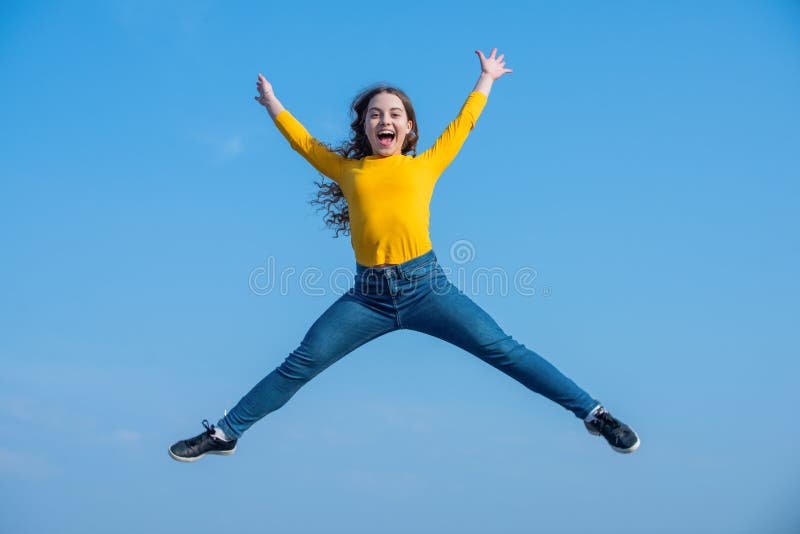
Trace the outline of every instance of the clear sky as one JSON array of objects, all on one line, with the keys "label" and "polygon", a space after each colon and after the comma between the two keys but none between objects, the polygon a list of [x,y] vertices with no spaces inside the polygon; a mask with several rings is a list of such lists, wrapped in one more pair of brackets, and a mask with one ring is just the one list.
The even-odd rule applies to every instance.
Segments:
[{"label": "clear sky", "polygon": [[[797,421],[800,272],[800,2],[756,1],[391,3],[319,2],[4,2],[0,8],[0,388],[0,531],[10,533],[244,532],[373,534],[428,533],[784,533],[800,531],[800,426]],[[437,339],[402,330],[373,341],[331,367],[243,437],[236,455],[181,465],[167,457],[168,444],[200,432],[202,419],[215,420],[294,349],[315,318],[337,298],[330,275],[355,268],[348,238],[333,239],[309,203],[318,176],[288,145],[253,99],[256,75],[264,72],[287,108],[318,138],[335,145],[347,135],[349,100],[366,85],[385,80],[404,88],[415,104],[425,149],[458,111],[480,72],[475,49],[504,51],[513,73],[498,81],[474,132],[437,186],[432,203],[431,237],[442,265],[467,276],[481,268],[535,272],[532,295],[461,287],[510,334],[547,358],[641,433],[642,446],[634,455],[618,455],[571,415],[470,355]],[[259,275],[295,269],[284,290],[265,290]],[[473,256],[465,263],[449,252],[455,243],[467,244]],[[298,279],[301,272],[323,273],[312,289]]]}]

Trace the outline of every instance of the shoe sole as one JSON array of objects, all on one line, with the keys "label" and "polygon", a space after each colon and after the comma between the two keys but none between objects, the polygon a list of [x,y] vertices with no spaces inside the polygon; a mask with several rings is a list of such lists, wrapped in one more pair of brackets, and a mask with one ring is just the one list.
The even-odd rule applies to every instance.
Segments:
[{"label": "shoe sole", "polygon": [[640,440],[637,436],[637,441],[630,447],[626,449],[619,448],[612,445],[611,447],[616,451],[624,454],[631,453],[635,451],[639,448],[640,444]]},{"label": "shoe sole", "polygon": [[235,453],[237,447],[235,447],[229,451],[210,451],[199,455],[195,457],[182,457],[177,455],[172,452],[171,448],[168,449],[168,453],[172,459],[182,462],[193,462],[209,454],[222,455],[231,455]]}]

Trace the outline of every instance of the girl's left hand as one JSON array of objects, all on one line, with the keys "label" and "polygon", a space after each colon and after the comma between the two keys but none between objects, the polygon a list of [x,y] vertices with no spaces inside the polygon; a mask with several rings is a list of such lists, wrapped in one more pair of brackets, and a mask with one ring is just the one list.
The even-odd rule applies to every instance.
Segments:
[{"label": "girl's left hand", "polygon": [[482,73],[486,74],[492,78],[492,80],[496,80],[505,74],[513,72],[512,69],[505,68],[504,53],[496,57],[497,48],[493,48],[489,57],[484,56],[483,52],[479,50],[474,51],[479,57],[481,63]]}]

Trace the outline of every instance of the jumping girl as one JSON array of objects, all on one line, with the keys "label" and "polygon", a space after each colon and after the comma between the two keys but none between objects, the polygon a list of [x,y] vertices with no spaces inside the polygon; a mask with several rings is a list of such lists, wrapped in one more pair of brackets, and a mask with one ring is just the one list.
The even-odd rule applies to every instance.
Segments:
[{"label": "jumping girl", "polygon": [[312,325],[297,349],[238,402],[215,426],[203,421],[206,430],[196,437],[177,442],[168,449],[171,458],[189,463],[207,454],[233,454],[241,435],[257,421],[284,405],[303,385],[342,357],[371,340],[398,329],[409,329],[435,336],[468,351],[535,392],[555,402],[581,418],[590,434],[602,435],[616,452],[634,452],[641,442],[633,430],[610,415],[603,406],[543,358],[505,333],[485,311],[450,282],[433,252],[429,234],[429,206],[436,181],[457,154],[484,108],[494,81],[513,70],[505,68],[504,55],[493,49],[489,57],[476,50],[481,66],[481,75],[459,113],[430,148],[417,156],[418,129],[414,109],[405,92],[383,85],[363,91],[352,103],[351,139],[335,152],[311,136],[277,98],[269,81],[258,74],[256,101],[263,105],[290,146],[333,183],[319,183],[318,203],[327,208],[326,223],[350,234],[356,261],[355,286],[335,301]]}]

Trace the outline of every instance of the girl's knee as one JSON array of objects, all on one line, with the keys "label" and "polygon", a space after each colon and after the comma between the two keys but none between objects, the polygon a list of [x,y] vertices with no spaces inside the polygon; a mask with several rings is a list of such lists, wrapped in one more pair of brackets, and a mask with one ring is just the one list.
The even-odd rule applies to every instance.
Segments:
[{"label": "girl's knee", "polygon": [[526,358],[528,350],[525,347],[510,336],[506,336],[490,343],[481,346],[478,355],[490,361],[495,364],[504,365],[512,365]]},{"label": "girl's knee", "polygon": [[305,350],[301,347],[291,353],[277,369],[283,376],[291,380],[308,381],[324,369],[324,363],[325,358],[321,358]]}]

